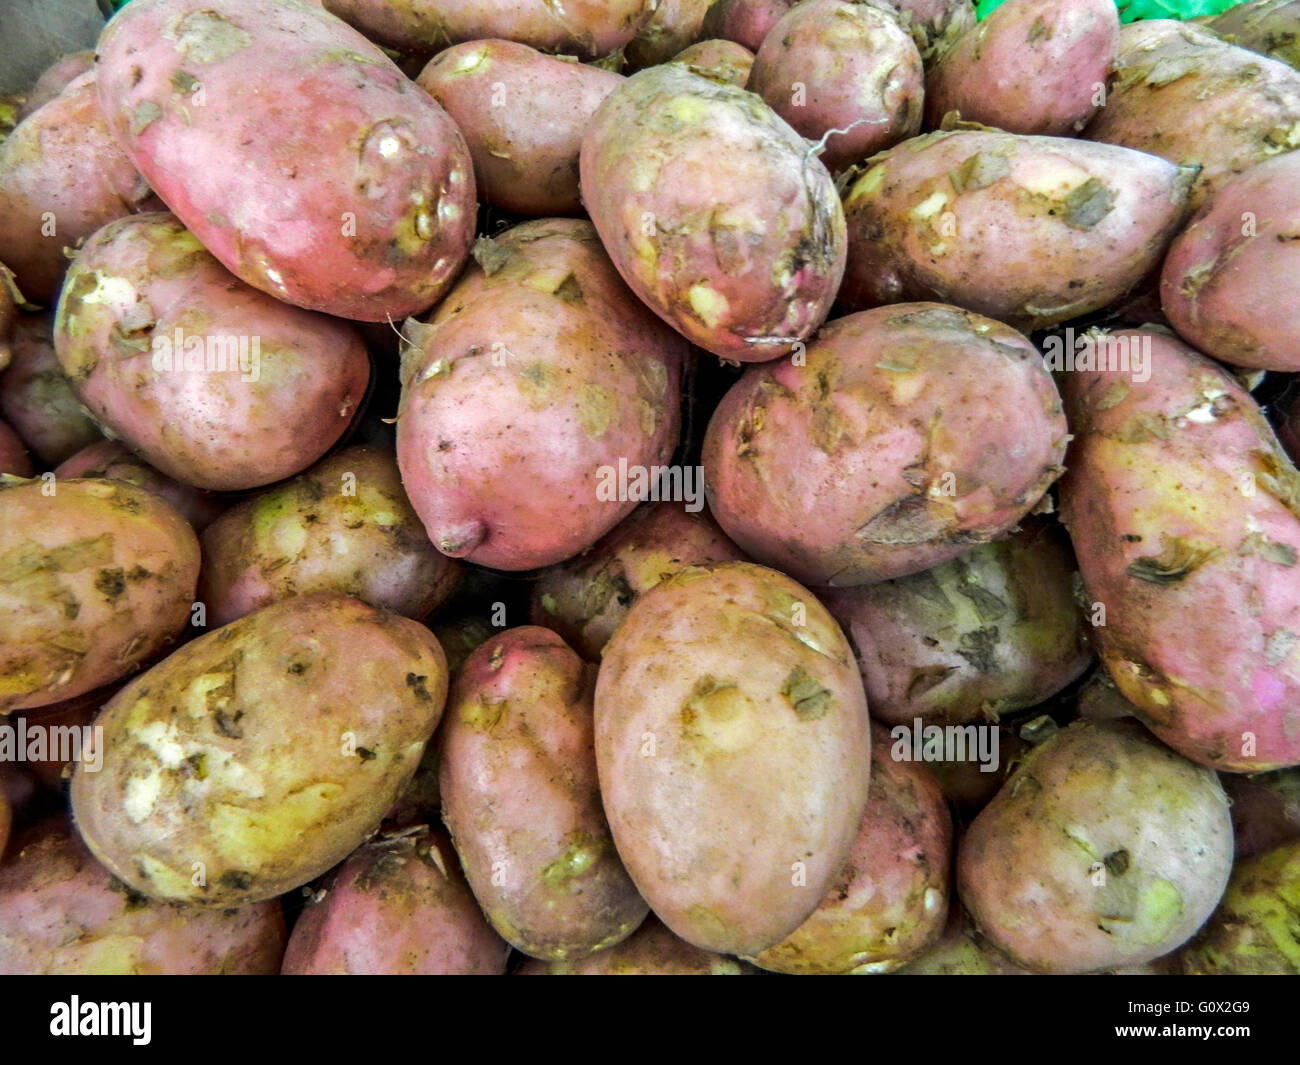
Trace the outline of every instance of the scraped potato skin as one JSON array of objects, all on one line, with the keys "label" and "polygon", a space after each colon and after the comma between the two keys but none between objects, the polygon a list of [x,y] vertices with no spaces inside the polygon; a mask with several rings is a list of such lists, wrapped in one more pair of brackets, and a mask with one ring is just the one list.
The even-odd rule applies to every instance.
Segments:
[{"label": "scraped potato skin", "polygon": [[635,299],[618,277],[589,222],[551,218],[525,223],[475,247],[478,260],[427,324],[406,322],[396,451],[405,488],[433,543],[445,554],[496,569],[524,570],[559,562],[590,546],[637,506],[605,491],[623,461],[629,469],[667,464],[676,446],[680,419],[680,378],[689,348]]},{"label": "scraped potato skin", "polygon": [[365,321],[393,320],[425,310],[447,292],[467,257],[475,226],[476,198],[471,158],[453,120],[426,94],[413,85],[377,46],[315,4],[289,0],[137,0],[114,16],[98,40],[98,95],[110,128],[156,193],[217,259],[244,282],[294,306]]},{"label": "scraped potato skin", "polygon": [[504,975],[509,948],[483,917],[459,869],[455,852],[444,832],[425,828],[369,842],[356,851],[310,900],[292,931],[281,972],[288,975]]},{"label": "scraped potato skin", "polygon": [[604,650],[595,695],[596,750],[601,792],[618,851],[642,896],[673,933],[705,950],[753,956],[787,937],[815,910],[850,853],[867,803],[871,747],[866,702],[848,644],[828,613],[808,591],[778,572],[742,561],[685,569],[643,595]]},{"label": "scraped potato skin", "polygon": [[750,959],[765,970],[802,975],[888,974],[921,953],[941,936],[946,921],[950,889],[953,836],[952,820],[945,797],[925,764],[894,760],[889,731],[873,724],[869,798],[849,860],[831,884],[819,907],[792,935]]},{"label": "scraped potato skin", "polygon": [[512,0],[325,0],[325,9],[358,28],[370,38],[390,47],[415,51],[426,51],[463,42],[495,38],[513,40],[543,51],[578,55],[590,59],[603,57],[627,45],[650,20],[657,6],[652,0]]},{"label": "scraped potato skin", "polygon": [[1021,334],[997,322],[952,306],[916,302],[841,317],[823,328],[801,356],[749,369],[718,404],[706,432],[702,454],[710,510],[725,532],[751,557],[813,585],[856,585],[914,573],[954,558],[1010,530],[1040,499],[1059,474],[1068,436],[1060,398],[1037,350]]},{"label": "scraped potato skin", "polygon": [[54,472],[57,478],[90,478],[120,480],[156,494],[167,501],[184,516],[196,533],[201,533],[225,508],[225,504],[212,494],[179,482],[160,473],[117,441],[101,440],[79,451],[57,466]]},{"label": "scraped potato skin", "polygon": [[1139,330],[1114,333],[1138,352],[1150,344],[1149,379],[1140,384],[1122,370],[1077,371],[1061,375],[1073,438],[1060,488],[1061,516],[1071,536],[1088,601],[1105,605],[1105,624],[1094,628],[1102,663],[1141,719],[1161,740],[1195,761],[1224,771],[1254,773],[1299,764],[1300,634],[1300,478],[1253,398],[1224,370],[1163,331]]},{"label": "scraped potato skin", "polygon": [[1075,681],[1093,661],[1084,619],[1071,591],[1075,568],[1065,536],[1056,524],[1027,518],[1010,537],[976,547],[960,557],[918,574],[847,589],[828,590],[820,596],[854,645],[873,717],[889,724],[911,724],[916,717],[949,722],[977,722],[1036,705]]},{"label": "scraped potato skin", "polygon": [[608,95],[596,113],[581,144],[580,167],[583,200],[606,249],[627,284],[655,313],[700,347],[728,359],[747,362],[774,359],[811,334],[826,317],[843,275],[845,247],[844,216],[829,173],[800,135],[752,93],[702,77],[681,64],[669,63],[631,76]]},{"label": "scraped potato skin", "polygon": [[59,818],[34,829],[23,847],[0,868],[0,975],[270,975],[278,971],[286,941],[285,923],[279,900],[220,910],[202,910],[145,899],[111,876]]},{"label": "scraped potato skin", "polygon": [[712,80],[727,83],[744,88],[748,81],[755,58],[754,53],[734,42],[720,39],[712,39],[698,42],[684,49],[668,61],[686,65],[694,73]]},{"label": "scraped potato skin", "polygon": [[34,303],[53,304],[69,262],[63,248],[71,248],[109,222],[142,209],[157,208],[148,185],[110,132],[96,97],[96,73],[92,70],[74,80],[57,97],[20,124],[0,146],[0,259],[11,269],[24,296]]},{"label": "scraped potato skin", "polygon": [[54,351],[52,335],[53,315],[20,315],[12,328],[12,361],[0,378],[0,413],[18,433],[34,456],[47,465],[56,466],[77,452],[102,439],[102,435],[81,406],[59,364]]},{"label": "scraped potato skin", "polygon": [[533,623],[553,629],[588,660],[599,661],[603,647],[640,596],[666,578],[688,566],[712,562],[744,560],[744,555],[725,535],[705,509],[692,514],[682,503],[662,502],[643,505],[588,551],[539,575],[532,587],[531,610]]},{"label": "scraped potato skin", "polygon": [[440,789],[443,816],[476,899],[499,934],[518,949],[537,958],[564,959],[584,956],[624,940],[649,912],[618,857],[601,803],[594,750],[591,698],[595,672],[553,632],[537,626],[523,626],[492,637],[472,653],[455,680],[442,735]]},{"label": "scraped potato skin", "polygon": [[21,439],[7,423],[0,421],[0,475],[6,474],[24,478],[32,476],[33,470],[31,460]]},{"label": "scraped potato skin", "polygon": [[1300,288],[1296,280],[1300,275],[1300,152],[1292,152],[1261,163],[1223,184],[1171,246],[1163,267],[1160,290],[1162,310],[1179,334],[1200,351],[1233,366],[1282,371],[1300,371]]},{"label": "scraped potato skin", "polygon": [[1216,775],[1158,744],[1136,722],[1078,722],[1025,755],[1018,769],[968,829],[957,855],[958,890],[982,933],[1011,960],[1039,973],[1083,973],[1146,962],[1167,954],[1191,937],[1220,902],[1232,866],[1233,840],[1227,801]]},{"label": "scraped potato skin", "polygon": [[75,480],[55,481],[51,493],[42,480],[0,482],[0,713],[55,703],[89,691],[133,672],[174,640],[188,623],[199,569],[198,539],[182,515],[158,496],[119,481]]},{"label": "scraped potato skin", "polygon": [[624,80],[620,75],[592,66],[561,60],[509,40],[486,40],[457,45],[440,53],[421,72],[416,82],[446,109],[462,131],[473,159],[480,195],[489,203],[520,214],[532,216],[573,215],[582,213],[577,162],[583,135],[601,101]]},{"label": "scraped potato skin", "polygon": [[1300,0],[1254,0],[1232,8],[1209,23],[1209,28],[1229,42],[1285,62],[1294,67],[1300,67]]},{"label": "scraped potato skin", "polygon": [[1083,133],[1086,138],[1146,151],[1182,165],[1199,165],[1202,169],[1191,192],[1190,204],[1195,210],[1228,179],[1277,154],[1300,148],[1300,70],[1225,42],[1207,30],[1175,20],[1154,20],[1128,24],[1121,29],[1115,79],[1105,103]]},{"label": "scraped potato skin", "polygon": [[849,238],[848,264],[839,300],[852,310],[907,300],[932,299],[956,304],[1025,331],[1058,323],[1112,304],[1157,269],[1186,212],[1188,188],[1196,173],[1140,152],[1063,138],[1029,137],[994,131],[941,131],[906,141],[869,161],[869,168],[846,190],[845,207]]},{"label": "scraped potato skin", "polygon": [[516,971],[516,975],[754,975],[754,968],[734,958],[700,949],[677,937],[652,915],[622,943],[582,958],[563,961],[548,961],[529,959]]},{"label": "scraped potato skin", "polygon": [[926,120],[929,128],[937,128],[949,111],[959,111],[961,118],[1014,133],[1068,136],[1082,130],[1101,104],[1119,45],[1120,21],[1114,0],[1008,0],[953,45],[926,79]]},{"label": "scraped potato skin", "polygon": [[[59,301],[54,328],[55,352],[77,395],[97,420],[162,473],[182,483],[211,490],[240,490],[264,485],[299,472],[326,452],[350,425],[365,394],[370,372],[369,357],[357,331],[348,323],[283,304],[234,278],[172,214],[157,212],[112,222],[89,239],[71,268]],[[191,346],[203,343],[201,361]]]},{"label": "scraped potato skin", "polygon": [[230,508],[205,531],[199,591],[211,625],[222,625],[277,600],[312,592],[337,591],[382,609],[418,620],[430,613],[454,591],[462,568],[435,550],[406,496],[393,454],[378,447],[354,446],[336,452],[290,482],[271,488]]},{"label": "scraped potato skin", "polygon": [[268,899],[304,884],[344,859],[374,831],[413,771],[442,713],[447,681],[445,658],[434,636],[421,625],[331,593],[278,602],[188,644],[120,690],[95,721],[103,730],[103,768],[92,774],[79,765],[70,789],[78,829],[95,856],[134,889],[153,898],[224,907]]}]

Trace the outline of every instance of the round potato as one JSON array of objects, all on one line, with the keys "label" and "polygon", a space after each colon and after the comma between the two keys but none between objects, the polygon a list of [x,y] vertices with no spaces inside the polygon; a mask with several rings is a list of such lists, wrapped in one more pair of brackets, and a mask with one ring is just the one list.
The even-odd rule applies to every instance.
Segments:
[{"label": "round potato", "polygon": [[728,40],[712,39],[698,42],[684,49],[669,61],[685,65],[695,73],[711,80],[732,84],[744,88],[748,81],[755,58],[754,54],[740,44]]}]

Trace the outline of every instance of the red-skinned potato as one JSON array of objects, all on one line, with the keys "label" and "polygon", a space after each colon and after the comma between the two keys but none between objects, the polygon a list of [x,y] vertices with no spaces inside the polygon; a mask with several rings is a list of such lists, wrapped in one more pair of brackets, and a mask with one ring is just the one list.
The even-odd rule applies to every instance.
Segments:
[{"label": "red-skinned potato", "polygon": [[102,765],[96,773],[79,764],[71,784],[72,807],[79,832],[97,858],[134,889],[153,898],[218,907],[261,901],[305,884],[344,859],[374,831],[412,774],[441,715],[447,684],[445,658],[434,636],[423,626],[336,594],[320,594],[281,601],[192,641],[121,689],[95,719],[102,731]]},{"label": "red-skinned potato", "polygon": [[757,52],[770,31],[783,16],[794,6],[797,0],[716,0],[707,11],[702,24],[701,32],[703,37],[731,40],[742,45],[752,52]]},{"label": "red-skinned potato", "polygon": [[731,84],[743,88],[747,85],[755,58],[754,54],[742,45],[726,40],[712,39],[698,42],[682,51],[668,61],[685,65],[695,73],[708,79]]},{"label": "red-skinned potato", "polygon": [[508,948],[483,917],[459,869],[456,856],[444,832],[421,828],[380,838],[362,846],[311,896],[290,937],[281,972],[291,975],[504,975]]},{"label": "red-skinned potato", "polygon": [[0,421],[0,475],[6,474],[25,478],[33,476],[33,469],[31,459],[21,439],[7,423]]},{"label": "red-skinned potato", "polygon": [[[1060,472],[1068,435],[1058,393],[1035,348],[1020,334],[1002,324],[952,306],[922,303],[891,306],[840,318],[823,328],[800,357],[748,369],[717,406],[705,437],[702,456],[710,508],[724,531],[751,557],[813,585],[856,585],[914,573],[954,558],[1010,530],[1037,503]],[[1006,442],[991,442],[1000,430]]]},{"label": "red-skinned potato", "polygon": [[750,975],[756,973],[752,967],[734,958],[701,949],[676,936],[651,914],[632,935],[619,944],[582,958],[564,961],[547,961],[529,958],[514,975]]},{"label": "red-skinned potato", "polygon": [[445,554],[497,569],[524,570],[561,561],[587,548],[635,508],[637,500],[617,491],[618,470],[648,470],[669,462],[677,442],[684,343],[640,305],[617,277],[589,222],[556,218],[525,223],[475,247],[475,264],[426,324],[406,322],[396,452],[405,488],[433,543]]},{"label": "red-skinned potato", "polygon": [[472,157],[480,195],[487,202],[525,216],[578,215],[582,209],[579,191],[578,157],[584,132],[601,101],[623,80],[620,75],[592,66],[559,59],[509,40],[481,40],[455,46],[440,53],[421,72],[416,82],[446,109],[462,131]]},{"label": "red-skinned potato", "polygon": [[[584,136],[580,158],[583,201],[607,251],[628,285],[652,310],[695,344],[726,359],[748,362],[775,359],[812,333],[826,317],[843,274],[845,239],[843,214],[830,175],[800,135],[752,93],[702,77],[681,64],[669,63],[629,77],[604,99]],[[719,157],[729,161],[726,169],[716,167]]]},{"label": "red-skinned potato", "polygon": [[642,896],[672,932],[699,947],[722,953],[755,955],[790,935],[815,910],[850,854],[867,803],[871,744],[866,702],[848,644],[831,617],[808,591],[778,572],[741,561],[686,568],[641,596],[604,650],[595,695],[596,751],[601,793],[619,854]]},{"label": "red-skinned potato", "polygon": [[440,790],[443,816],[476,899],[498,933],[518,949],[535,957],[559,960],[581,957],[621,942],[641,923],[648,911],[619,860],[602,807],[593,745],[592,698],[594,671],[551,630],[526,625],[492,637],[472,653],[455,680],[441,737]]},{"label": "red-skinned potato", "polygon": [[[474,230],[476,201],[471,158],[453,120],[426,94],[413,85],[377,46],[319,7],[296,0],[151,0],[126,6],[111,20],[98,41],[98,90],[103,111],[117,139],[163,201],[225,267],[248,284],[296,306],[365,321],[395,320],[425,310],[447,292],[467,257]],[[221,160],[222,166],[195,165],[204,159]]]},{"label": "red-skinned potato", "polygon": [[97,420],[160,472],[187,485],[214,490],[239,490],[267,484],[301,471],[327,451],[350,425],[366,391],[371,366],[364,345],[351,324],[283,304],[232,277],[172,214],[148,213],[111,223],[91,237],[72,265],[59,302],[54,329],[56,355],[77,396]]},{"label": "red-skinned potato", "polygon": [[1225,774],[1222,779],[1231,803],[1236,855],[1238,861],[1256,856],[1286,841],[1300,836],[1300,766],[1271,773],[1248,776]]},{"label": "red-skinned potato", "polygon": [[48,483],[41,480],[0,482],[0,712],[44,706],[79,695],[127,675],[173,641],[188,622],[199,568],[199,543],[184,517],[161,498],[124,482],[74,479]]},{"label": "red-skinned potato", "polygon": [[212,494],[179,482],[160,473],[117,441],[101,440],[77,452],[56,467],[55,476],[61,478],[98,478],[124,481],[162,497],[183,515],[197,533],[201,533],[225,508],[225,504]]},{"label": "red-skinned potato", "polygon": [[65,55],[54,61],[37,79],[18,113],[19,121],[23,120],[46,103],[58,96],[68,84],[94,67],[95,54],[92,48]]},{"label": "red-skinned potato", "polygon": [[112,877],[59,818],[32,830],[21,849],[0,869],[0,973],[11,975],[269,975],[278,971],[286,939],[285,923],[279,900],[223,910],[200,910],[145,899]]},{"label": "red-skinned potato", "polygon": [[703,23],[708,11],[713,4],[713,0],[658,0],[654,13],[624,50],[628,73],[666,62],[700,40],[703,34]]}]

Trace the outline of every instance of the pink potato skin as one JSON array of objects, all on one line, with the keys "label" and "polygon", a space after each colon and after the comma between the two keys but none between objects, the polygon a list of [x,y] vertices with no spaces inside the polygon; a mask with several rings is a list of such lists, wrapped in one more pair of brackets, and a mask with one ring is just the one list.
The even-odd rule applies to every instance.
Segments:
[{"label": "pink potato skin", "polygon": [[161,498],[121,481],[57,480],[55,492],[46,495],[42,481],[0,482],[0,695],[0,712],[44,706],[79,695],[127,675],[172,642],[187,625],[198,575],[200,545],[184,517]]},{"label": "pink potato skin", "polygon": [[775,359],[812,333],[826,317],[844,272],[845,236],[843,213],[829,173],[795,131],[754,95],[732,85],[713,81],[671,62],[627,78],[600,106],[583,140],[580,165],[583,200],[610,257],[631,288],[652,310],[695,344],[726,359],[747,362]]},{"label": "pink potato skin", "polygon": [[76,78],[60,94],[26,120],[0,146],[0,259],[14,272],[19,289],[29,301],[52,305],[69,262],[63,248],[72,248],[107,223],[137,211],[157,208],[148,185],[110,131],[97,97],[97,74],[93,70]]},{"label": "pink potato skin", "polygon": [[1105,607],[1105,623],[1094,630],[1103,664],[1139,717],[1160,739],[1192,760],[1224,771],[1256,773],[1300,763],[1300,651],[1292,634],[1300,632],[1300,516],[1300,475],[1285,455],[1254,400],[1221,368],[1171,336],[1151,329],[1112,334],[1150,347],[1149,380],[1138,384],[1122,369],[1063,373],[1067,411],[1074,436],[1060,488],[1061,517],[1071,535],[1088,599]]},{"label": "pink potato skin", "polygon": [[516,213],[539,217],[580,214],[578,157],[583,135],[600,102],[624,80],[620,75],[596,67],[561,60],[509,40],[486,40],[457,45],[440,53],[422,71],[416,83],[442,105],[461,128],[473,159],[478,187],[485,201]]},{"label": "pink potato skin", "polygon": [[548,961],[530,958],[516,971],[515,975],[752,975],[756,970],[737,959],[698,948],[677,937],[651,914],[632,935],[617,945],[584,957],[566,961]]},{"label": "pink potato skin", "polygon": [[667,464],[676,445],[680,416],[680,377],[687,346],[640,305],[617,277],[589,222],[556,218],[525,223],[475,247],[483,266],[473,265],[427,326],[407,321],[396,451],[405,488],[431,539],[442,553],[496,569],[523,570],[563,561],[594,543],[636,507],[636,500],[600,499],[601,469]]},{"label": "pink potato skin", "polygon": [[508,948],[483,917],[459,869],[455,853],[444,831],[421,828],[364,844],[327,881],[322,891],[312,896],[291,934],[281,971],[287,975],[504,975]]},{"label": "pink potato skin", "polygon": [[368,322],[396,319],[425,310],[446,292],[466,259],[475,224],[475,188],[470,155],[452,119],[399,71],[380,48],[317,6],[292,0],[153,0],[126,6],[111,21],[98,41],[99,100],[113,132],[159,196],[223,265],[248,284],[293,305]]},{"label": "pink potato skin", "polygon": [[1010,530],[1038,501],[1060,473],[1068,435],[1059,395],[1034,346],[1007,326],[955,307],[920,303],[897,305],[842,317],[826,326],[810,344],[800,366],[791,358],[749,369],[717,405],[705,437],[702,455],[710,508],[724,531],[747,555],[812,585],[857,585],[901,576],[934,567]]},{"label": "pink potato skin", "polygon": [[1028,332],[1111,305],[1159,267],[1162,255],[1185,217],[1188,188],[1196,173],[1147,154],[1064,138],[1030,137],[994,131],[935,132],[905,142],[871,160],[870,167],[846,191],[845,207],[849,238],[848,264],[839,301],[853,310],[906,300],[931,299],[954,303]]},{"label": "pink potato skin", "polygon": [[1114,82],[1106,101],[1082,135],[1091,140],[1121,145],[1160,156],[1177,164],[1203,167],[1191,193],[1191,206],[1196,209],[1227,180],[1272,156],[1300,147],[1300,72],[1286,64],[1230,44],[1205,29],[1173,20],[1130,23],[1122,28]]},{"label": "pink potato skin", "polygon": [[54,472],[57,478],[98,478],[121,480],[155,494],[166,500],[182,514],[197,533],[201,533],[225,508],[224,503],[211,494],[174,480],[160,473],[116,441],[102,440],[76,453],[58,466]]},{"label": "pink potato skin", "polygon": [[893,15],[868,5],[834,0],[805,0],[780,19],[758,50],[747,88],[759,95],[800,134],[812,142],[820,140],[832,130],[846,130],[828,135],[819,159],[835,173],[920,131],[924,92],[924,74],[921,56],[915,44]]},{"label": "pink potato skin", "polygon": [[13,328],[12,343],[13,360],[0,378],[0,412],[23,440],[32,455],[46,465],[57,466],[77,452],[102,439],[102,434],[81,406],[58,362],[53,343],[53,314],[20,315]]},{"label": "pink potato skin", "polygon": [[720,39],[711,39],[698,42],[684,49],[668,61],[685,65],[698,75],[744,88],[748,81],[755,58],[754,54],[738,43]]},{"label": "pink potato skin", "polygon": [[1300,191],[1300,152],[1292,152],[1260,163],[1223,184],[1171,246],[1162,271],[1160,291],[1162,309],[1177,332],[1195,348],[1233,366],[1282,371],[1300,371]]},{"label": "pink potato skin", "polygon": [[549,629],[523,625],[490,638],[470,655],[453,684],[441,737],[439,788],[443,815],[475,897],[497,932],[519,950],[535,957],[557,960],[581,957],[623,941],[649,912],[618,857],[601,803],[593,739],[592,699],[595,671]]},{"label": "pink potato skin", "polygon": [[757,52],[776,23],[796,5],[797,0],[717,0],[707,11],[702,24],[702,35],[707,38],[717,38],[730,40],[742,45],[752,52]]},{"label": "pink potato skin", "polygon": [[1119,46],[1120,21],[1114,0],[1008,0],[956,42],[931,71],[926,83],[926,120],[929,128],[937,128],[947,112],[958,111],[963,119],[1015,133],[1067,136],[1081,131],[1100,105]]},{"label": "pink potato skin", "polygon": [[199,910],[143,899],[110,875],[60,819],[42,825],[0,871],[0,975],[270,975],[278,971],[287,936],[279,900],[223,910]]},{"label": "pink potato skin", "polygon": [[[59,303],[54,330],[56,354],[77,395],[94,417],[164,475],[194,487],[222,491],[255,488],[301,471],[332,446],[351,423],[366,390],[370,367],[365,347],[352,324],[288,306],[238,281],[201,247],[198,238],[169,213],[149,213],[110,223],[87,243],[71,269]],[[175,340],[178,331],[185,341],[203,337],[212,356],[210,338],[247,339],[248,365],[231,360],[223,370],[154,366],[160,352],[183,360]],[[252,339],[259,341],[259,360],[252,362]]]},{"label": "pink potato skin", "polygon": [[7,474],[20,477],[31,477],[33,473],[32,461],[21,439],[7,423],[0,421],[0,474]]},{"label": "pink potato skin", "polygon": [[48,67],[36,81],[18,113],[18,120],[21,121],[58,95],[74,80],[94,67],[95,54],[92,48],[62,56]]}]

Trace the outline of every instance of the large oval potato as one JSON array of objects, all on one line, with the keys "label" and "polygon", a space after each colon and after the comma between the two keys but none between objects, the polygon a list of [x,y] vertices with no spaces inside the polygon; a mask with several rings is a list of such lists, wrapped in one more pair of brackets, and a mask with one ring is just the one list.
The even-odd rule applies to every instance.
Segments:
[{"label": "large oval potato", "polygon": [[223,265],[248,284],[296,306],[366,321],[396,320],[428,308],[446,292],[468,256],[477,207],[471,158],[455,123],[429,96],[410,83],[381,49],[317,5],[291,0],[138,0],[119,11],[98,40],[99,99],[112,131],[159,196]]},{"label": "large oval potato", "polygon": [[345,858],[373,832],[416,767],[442,712],[447,684],[445,657],[434,636],[423,626],[333,593],[278,602],[189,643],[122,689],[95,719],[102,732],[102,766],[96,773],[79,764],[70,789],[78,829],[95,856],[125,882],[148,897],[224,907],[267,899],[300,886]]},{"label": "large oval potato", "polygon": [[585,956],[624,940],[649,912],[618,858],[601,803],[595,756],[591,704],[594,671],[551,630],[526,625],[494,636],[472,652],[455,680],[441,737],[440,791],[444,818],[474,894],[498,933],[518,949],[535,957],[560,960]]},{"label": "large oval potato", "polygon": [[619,854],[641,894],[672,932],[706,950],[754,955],[789,936],[817,907],[849,855],[867,803],[871,746],[866,702],[848,644],[832,618],[808,591],[778,572],[742,561],[685,569],[643,595],[603,652],[595,696],[596,748],[601,793]]},{"label": "large oval potato", "polygon": [[199,570],[199,544],[186,520],[160,497],[120,481],[0,481],[0,712],[48,705],[89,691],[131,673],[176,638],[188,622]]},{"label": "large oval potato", "polygon": [[843,213],[829,173],[800,136],[757,97],[733,85],[711,81],[674,62],[634,75],[611,92],[594,116],[582,144],[580,167],[583,201],[609,255],[630,287],[653,311],[697,345],[727,359],[763,362],[784,354],[823,323],[844,270],[845,238]]},{"label": "large oval potato", "polygon": [[76,393],[97,420],[161,472],[188,485],[215,490],[236,490],[264,485],[301,471],[330,448],[350,425],[367,389],[370,361],[357,331],[347,323],[286,305],[240,282],[221,266],[171,213],[148,213],[110,223],[89,240],[70,269],[59,303],[54,330],[56,354]]}]

